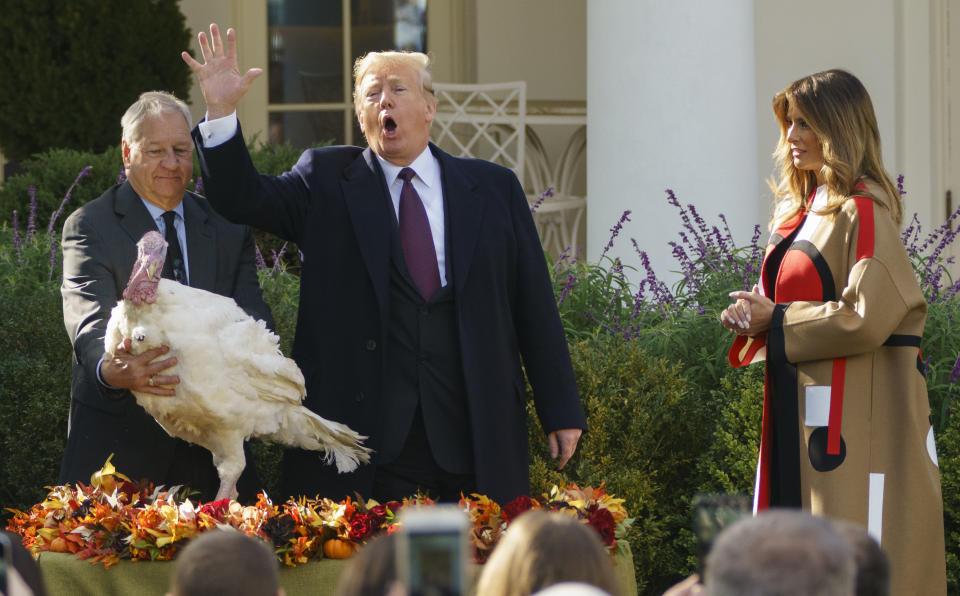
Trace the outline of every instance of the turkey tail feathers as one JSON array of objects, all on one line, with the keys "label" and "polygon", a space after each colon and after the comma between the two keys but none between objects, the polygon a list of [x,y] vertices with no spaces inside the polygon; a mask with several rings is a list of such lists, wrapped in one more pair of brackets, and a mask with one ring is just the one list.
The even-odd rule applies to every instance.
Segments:
[{"label": "turkey tail feathers", "polygon": [[335,462],[339,473],[355,471],[359,464],[369,462],[371,450],[360,443],[368,437],[359,434],[343,424],[325,419],[303,406],[288,411],[281,429],[276,436],[289,445],[309,450],[324,451],[324,462],[330,464]]}]

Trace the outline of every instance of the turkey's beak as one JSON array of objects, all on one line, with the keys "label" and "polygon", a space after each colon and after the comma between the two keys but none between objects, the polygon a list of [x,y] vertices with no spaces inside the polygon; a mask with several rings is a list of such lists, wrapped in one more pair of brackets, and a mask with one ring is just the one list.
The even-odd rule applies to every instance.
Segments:
[{"label": "turkey's beak", "polygon": [[152,280],[156,278],[155,274],[157,269],[157,261],[151,261],[147,269],[148,278]]}]

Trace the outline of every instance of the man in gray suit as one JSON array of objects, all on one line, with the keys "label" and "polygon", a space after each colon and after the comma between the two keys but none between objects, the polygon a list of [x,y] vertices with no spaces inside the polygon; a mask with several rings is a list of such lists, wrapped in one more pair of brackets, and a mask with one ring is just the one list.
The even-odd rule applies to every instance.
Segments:
[{"label": "man in gray suit", "polygon": [[[193,148],[188,107],[167,92],[146,92],[124,113],[123,120],[122,154],[127,180],[107,190],[102,196],[78,209],[65,221],[63,232],[63,278],[62,289],[64,322],[73,347],[72,392],[67,444],[60,472],[59,482],[87,482],[109,457],[119,471],[135,479],[145,478],[164,485],[184,484],[200,492],[201,499],[213,498],[220,482],[209,451],[169,436],[135,401],[129,390],[173,397],[180,378],[170,370],[177,362],[166,345],[135,356],[129,353],[129,339],[114,349],[114,357],[105,356],[104,336],[107,321],[129,279],[137,254],[136,243],[147,231],[160,229],[170,244],[164,276],[188,285],[233,298],[248,314],[273,326],[272,316],[262,297],[256,273],[253,236],[249,228],[230,223],[216,213],[203,198],[185,190],[193,174]],[[256,489],[254,471],[249,467],[240,484],[241,497],[250,497]]]}]

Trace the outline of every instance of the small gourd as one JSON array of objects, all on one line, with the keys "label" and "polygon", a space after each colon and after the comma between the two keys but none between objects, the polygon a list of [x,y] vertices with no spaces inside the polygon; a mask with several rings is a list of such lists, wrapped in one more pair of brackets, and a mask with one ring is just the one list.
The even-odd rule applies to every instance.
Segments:
[{"label": "small gourd", "polygon": [[338,538],[332,538],[323,543],[323,552],[326,557],[332,559],[344,559],[350,557],[355,550],[355,544],[351,541]]}]

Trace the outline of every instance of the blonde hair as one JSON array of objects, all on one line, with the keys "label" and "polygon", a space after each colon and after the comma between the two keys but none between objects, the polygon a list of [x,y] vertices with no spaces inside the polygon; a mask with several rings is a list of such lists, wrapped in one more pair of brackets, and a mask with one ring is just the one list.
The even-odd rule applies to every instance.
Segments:
[{"label": "blonde hair", "polygon": [[511,524],[481,572],[476,592],[485,596],[527,596],[553,584],[572,581],[591,584],[613,595],[620,593],[611,558],[596,532],[581,522],[563,513],[532,510],[522,514]]},{"label": "blonde hair", "polygon": [[[778,145],[773,154],[779,171],[779,180],[771,180],[769,184],[775,195],[777,205],[771,228],[793,216],[806,207],[817,185],[816,172],[797,169],[793,162],[789,139],[788,110],[791,105],[801,114],[821,144],[824,163],[822,170],[828,196],[827,206],[819,212],[826,214],[836,213],[850,196],[867,196],[890,210],[892,218],[899,225],[902,219],[901,196],[883,166],[879,130],[870,96],[862,84],[854,75],[840,69],[832,69],[813,74],[793,82],[773,97],[772,108],[781,130]],[[874,196],[856,188],[861,179],[872,180],[878,184],[886,196]]]},{"label": "blonde hair", "polygon": [[429,100],[435,101],[432,85],[431,61],[428,55],[420,52],[406,51],[384,51],[382,52],[369,52],[355,61],[353,70],[354,82],[353,100],[356,107],[359,103],[360,84],[363,78],[371,68],[386,66],[406,66],[412,68],[419,76],[421,92]]},{"label": "blonde hair", "polygon": [[167,113],[178,113],[184,116],[188,129],[191,128],[191,116],[187,104],[170,93],[162,91],[149,91],[141,94],[137,100],[129,107],[121,118],[122,134],[122,140],[131,145],[141,138],[141,131],[144,121],[148,118]]}]

